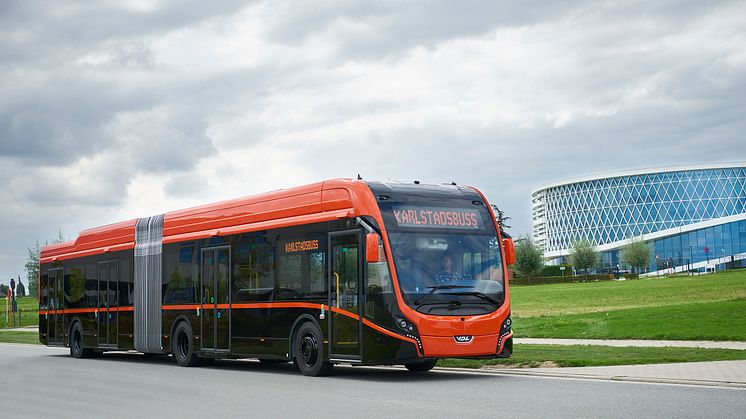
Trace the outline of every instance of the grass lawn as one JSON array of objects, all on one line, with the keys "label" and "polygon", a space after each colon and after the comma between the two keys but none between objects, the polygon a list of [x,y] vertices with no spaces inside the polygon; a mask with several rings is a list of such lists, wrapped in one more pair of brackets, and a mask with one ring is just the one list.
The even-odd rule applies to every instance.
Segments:
[{"label": "grass lawn", "polygon": [[514,331],[517,337],[633,339],[716,340],[746,340],[746,324],[742,323],[746,316],[746,270],[690,277],[656,278],[639,280],[560,284],[511,287],[511,308],[514,319]]},{"label": "grass lawn", "polygon": [[617,339],[725,340],[746,341],[746,299],[739,300],[651,307],[557,316],[517,318],[514,323],[514,328],[518,337],[570,338]]},{"label": "grass lawn", "polygon": [[25,332],[9,330],[2,330],[0,333],[0,342],[7,343],[18,343],[35,344],[39,344],[39,334],[35,332]]},{"label": "grass lawn", "polygon": [[686,277],[657,278],[634,280],[523,286],[515,286],[510,288],[512,310],[514,317],[552,316],[646,307],[655,307],[685,304],[746,299],[746,270],[737,270],[715,274]]},{"label": "grass lawn", "polygon": [[740,350],[684,348],[650,348],[628,347],[578,346],[543,345],[515,344],[513,357],[506,359],[477,360],[446,359],[438,362],[438,366],[445,367],[479,368],[486,367],[516,367],[527,368],[547,366],[572,367],[646,364],[709,361],[730,360],[741,360],[746,359],[746,351]]},{"label": "grass lawn", "polygon": [[[35,296],[26,296],[17,298],[18,307],[20,311],[21,325],[24,326],[31,326],[38,325],[38,316],[37,312],[38,308],[38,303]],[[4,299],[0,303],[0,327],[6,327],[6,303]]]}]

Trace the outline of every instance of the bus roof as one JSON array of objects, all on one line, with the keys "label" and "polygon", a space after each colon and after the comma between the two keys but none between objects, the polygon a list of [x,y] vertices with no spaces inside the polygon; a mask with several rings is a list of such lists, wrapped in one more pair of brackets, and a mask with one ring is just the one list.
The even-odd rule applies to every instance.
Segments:
[{"label": "bus roof", "polygon": [[[306,223],[320,222],[363,215],[369,215],[379,219],[380,213],[374,194],[385,191],[397,194],[419,191],[429,194],[441,194],[471,196],[478,191],[468,188],[445,185],[407,184],[400,182],[368,182],[343,178],[323,181],[307,185],[273,191],[165,213],[163,224],[163,243],[171,243],[289,226]],[[125,221],[85,230],[73,241],[48,245],[42,248],[40,262],[45,263],[60,260],[131,249],[135,246],[135,231],[137,219]]]},{"label": "bus roof", "polygon": [[[163,242],[166,243],[282,227],[308,222],[319,222],[361,215],[377,215],[378,208],[370,189],[364,181],[350,179],[334,179],[302,186],[285,189],[164,213]],[[58,260],[129,249],[134,248],[136,219],[83,230],[76,239],[72,241],[44,246],[41,251],[41,263]]]}]

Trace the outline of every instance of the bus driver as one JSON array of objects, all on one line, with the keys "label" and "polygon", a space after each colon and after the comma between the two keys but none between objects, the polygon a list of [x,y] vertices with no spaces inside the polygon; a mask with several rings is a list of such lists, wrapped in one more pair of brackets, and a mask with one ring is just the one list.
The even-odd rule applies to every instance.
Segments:
[{"label": "bus driver", "polygon": [[435,275],[435,279],[436,285],[442,285],[449,282],[463,279],[462,278],[461,275],[453,272],[453,258],[449,255],[444,255],[442,261],[442,270]]}]

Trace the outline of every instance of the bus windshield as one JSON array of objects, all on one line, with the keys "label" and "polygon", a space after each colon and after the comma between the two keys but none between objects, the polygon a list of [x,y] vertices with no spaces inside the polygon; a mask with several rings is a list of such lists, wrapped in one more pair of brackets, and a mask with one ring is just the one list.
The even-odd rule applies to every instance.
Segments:
[{"label": "bus windshield", "polygon": [[405,300],[410,306],[424,313],[443,315],[468,315],[488,313],[498,308],[504,300],[503,273],[499,242],[496,235],[468,233],[457,233],[444,230],[434,231],[412,232],[394,231],[389,234],[399,285]]}]

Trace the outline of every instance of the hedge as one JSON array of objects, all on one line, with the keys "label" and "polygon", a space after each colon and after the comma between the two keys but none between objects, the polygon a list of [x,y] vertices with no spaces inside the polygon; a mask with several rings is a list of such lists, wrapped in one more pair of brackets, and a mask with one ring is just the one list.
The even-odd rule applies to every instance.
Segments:
[{"label": "hedge", "polygon": [[594,274],[596,275],[558,276],[539,277],[527,278],[513,278],[509,285],[534,285],[545,284],[566,283],[581,282],[604,281],[614,280],[615,276],[611,274]]}]

